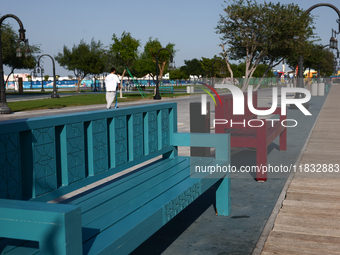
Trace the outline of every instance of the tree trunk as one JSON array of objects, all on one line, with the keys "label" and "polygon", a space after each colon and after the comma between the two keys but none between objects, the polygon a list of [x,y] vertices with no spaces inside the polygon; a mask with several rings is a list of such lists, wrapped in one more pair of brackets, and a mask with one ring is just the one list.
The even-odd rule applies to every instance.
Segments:
[{"label": "tree trunk", "polygon": [[243,81],[242,90],[243,92],[246,91],[246,87],[247,88],[249,83],[248,78],[248,74],[249,62],[248,64],[249,60],[247,58],[245,68],[245,73],[244,77],[245,77]]},{"label": "tree trunk", "polygon": [[161,63],[163,64],[159,64],[159,78],[160,76],[159,80],[163,80],[162,79],[164,73],[166,62]]},{"label": "tree trunk", "polygon": [[256,91],[257,91],[261,85],[261,84],[263,80],[270,68],[269,66],[265,71],[261,78],[260,79],[255,89],[253,90]]},{"label": "tree trunk", "polygon": [[80,84],[82,80],[80,76],[77,77],[78,81],[76,87],[76,93],[79,93]]},{"label": "tree trunk", "polygon": [[126,71],[125,67],[124,70],[122,74],[120,86],[120,98],[123,98],[122,90],[123,84],[123,79]]},{"label": "tree trunk", "polygon": [[[260,53],[255,62],[251,64],[252,60],[252,54],[248,57],[247,58],[246,61],[245,74],[245,78],[244,83],[242,87],[242,91],[244,92],[247,88],[254,72],[259,65],[262,58],[263,53]],[[247,55],[248,56],[248,53],[247,51]],[[251,67],[251,68],[248,67],[252,66]]]},{"label": "tree trunk", "polygon": [[227,52],[226,52],[223,44],[220,44],[220,47],[221,45],[223,51],[225,55],[225,59],[227,66],[229,73],[230,71],[230,76],[232,84],[234,84],[233,76],[233,72],[230,65],[228,58]]},{"label": "tree trunk", "polygon": [[273,65],[273,60],[272,60],[265,71],[258,84],[256,88],[255,87],[255,91],[259,89],[260,85],[262,82],[262,81],[267,73],[268,73],[269,70],[279,64],[283,59],[280,59],[279,61],[274,64]]},{"label": "tree trunk", "polygon": [[79,91],[80,89],[80,87],[82,80],[86,77],[84,76],[85,77],[79,76],[77,77],[76,92],[76,93],[80,93]]},{"label": "tree trunk", "polygon": [[261,85],[262,82],[264,78],[270,69],[272,68],[271,65],[269,65],[263,74],[258,83],[255,89],[253,90],[256,91],[257,91]]}]

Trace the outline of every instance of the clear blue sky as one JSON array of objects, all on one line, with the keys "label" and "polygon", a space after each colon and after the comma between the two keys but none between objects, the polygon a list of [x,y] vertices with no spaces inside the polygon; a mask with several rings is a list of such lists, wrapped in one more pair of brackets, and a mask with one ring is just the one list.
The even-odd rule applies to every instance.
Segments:
[{"label": "clear blue sky", "polygon": [[[221,52],[219,35],[215,33],[215,28],[219,19],[219,15],[223,13],[224,0],[174,0],[170,1],[156,0],[103,1],[75,0],[61,0],[57,1],[35,0],[30,1],[24,0],[1,0],[0,16],[7,14],[13,14],[19,17],[23,23],[26,30],[26,36],[31,44],[39,45],[44,54],[49,54],[53,57],[62,51],[64,45],[70,48],[75,44],[79,44],[81,38],[90,43],[91,39],[99,40],[106,46],[111,45],[113,32],[120,37],[123,31],[130,32],[133,37],[141,41],[141,52],[149,37],[158,38],[163,46],[170,42],[176,45],[177,52],[174,59],[176,66],[184,66],[184,60],[205,57],[211,58]],[[317,16],[315,27],[315,32],[320,36],[322,45],[328,44],[331,36],[331,29],[338,29],[337,19],[338,15],[334,10],[328,7],[318,7],[311,12]],[[313,5],[324,1],[316,0],[304,0],[300,1],[293,1],[306,10]],[[44,57],[44,66],[46,74],[52,75],[52,66],[50,58]],[[56,62],[56,74],[66,76],[71,73],[61,67]],[[9,18],[4,21],[11,24],[16,31],[19,27],[14,19]],[[340,10],[340,0],[330,0],[325,2],[335,5]],[[5,74],[9,74],[9,68],[4,67]],[[281,3],[292,3],[288,0],[282,0]],[[16,72],[23,72],[28,70],[16,70]],[[340,34],[337,38],[340,42]]]}]

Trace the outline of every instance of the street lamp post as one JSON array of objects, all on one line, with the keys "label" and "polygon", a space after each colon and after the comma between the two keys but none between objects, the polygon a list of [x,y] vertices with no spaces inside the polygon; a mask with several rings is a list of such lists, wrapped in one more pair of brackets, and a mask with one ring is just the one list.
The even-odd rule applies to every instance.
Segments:
[{"label": "street lamp post", "polygon": [[53,58],[49,55],[48,54],[44,54],[40,56],[38,60],[38,67],[40,62],[41,57],[46,56],[50,57],[52,61],[53,65],[53,95],[52,93],[51,98],[58,98],[60,97],[58,93],[57,94],[56,83],[55,67],[55,62]]},{"label": "street lamp post", "polygon": [[41,75],[41,90],[42,92],[46,91],[44,89],[43,79],[44,79],[43,75],[44,71],[43,67],[38,65],[38,67],[37,65],[34,69],[34,76],[37,76],[37,73],[40,73]]},{"label": "street lamp post", "polygon": [[[304,88],[303,73],[303,56],[299,56],[298,61],[298,76],[297,87]],[[301,98],[302,96],[301,92],[300,94],[299,92],[298,98]]]},{"label": "street lamp post", "polygon": [[34,68],[34,72],[35,76],[34,74],[35,77],[38,72],[39,73],[41,74],[41,85],[42,83],[41,87],[42,85],[41,90],[42,92],[46,90],[44,90],[43,81],[43,76],[44,70],[42,66],[40,67],[39,65]]},{"label": "street lamp post", "polygon": [[[339,58],[338,42],[336,38],[335,37],[336,35],[340,33],[340,29],[339,27],[339,32],[335,32],[337,31],[332,29],[332,36],[330,40],[330,45],[329,45],[331,49],[336,49],[337,51],[337,58]],[[334,67],[334,74],[338,73],[337,72],[337,61],[335,58],[333,63]],[[340,22],[338,19],[339,25],[340,27]],[[334,34],[334,38],[333,36]]]},{"label": "street lamp post", "polygon": [[[330,42],[329,47],[332,49],[338,49],[338,40],[336,39],[336,35],[340,33],[340,26],[339,28],[339,32],[336,32],[336,30],[332,29],[332,37],[330,38]],[[340,20],[336,20],[339,22],[339,27],[340,25]]]},{"label": "street lamp post", "polygon": [[337,39],[332,36],[330,40],[330,44],[329,45],[331,49],[336,49],[337,47]]},{"label": "street lamp post", "polygon": [[31,79],[30,77],[31,83],[30,88],[32,91],[33,87],[33,77],[34,71],[31,71],[30,76],[31,74]]},{"label": "street lamp post", "polygon": [[320,81],[321,72],[320,61],[318,64],[317,79],[317,83],[319,84],[321,80]]},{"label": "street lamp post", "polygon": [[94,87],[93,92],[97,92],[96,82],[96,78],[94,74],[93,76],[93,83]]},{"label": "street lamp post", "polygon": [[158,59],[159,52],[162,50],[167,50],[170,54],[170,61],[173,62],[173,56],[170,50],[166,48],[162,48],[157,52],[156,57],[156,77],[157,75],[156,80],[156,93],[154,97],[154,100],[160,100],[161,98],[159,91],[159,80],[158,75],[159,77]]},{"label": "street lamp post", "polygon": [[44,72],[44,68],[42,66],[40,67],[41,81],[42,86],[41,91],[44,92],[45,91],[43,81],[44,83],[44,77],[43,76]]},{"label": "street lamp post", "polygon": [[[298,59],[298,70],[297,87],[300,88],[304,88],[303,71],[303,56],[299,56]],[[295,93],[295,98],[302,98],[306,96],[302,93]],[[290,109],[299,109],[295,104],[291,104],[293,105],[290,105]],[[309,103],[307,102],[302,105],[307,109],[309,109]]]},{"label": "street lamp post", "polygon": [[333,60],[334,74],[336,74],[337,70],[337,66],[338,64],[336,59]]},{"label": "street lamp post", "polygon": [[31,78],[32,76],[31,83],[31,89],[33,89],[33,85],[32,84],[33,77],[37,77],[37,73],[41,72],[40,71],[39,66],[35,66],[32,72],[31,71],[32,75]]},{"label": "street lamp post", "polygon": [[[340,57],[340,53],[337,47],[337,40],[333,37],[333,33],[332,36],[330,39],[330,44],[326,45],[323,46],[323,49],[327,47],[330,47],[332,49],[336,49],[337,51],[337,59],[339,59]],[[320,63],[318,63],[318,74],[317,72],[318,78],[318,83],[320,83],[321,71]],[[336,33],[332,28],[332,33],[334,32]]]},{"label": "street lamp post", "polygon": [[[321,71],[321,65],[319,61],[318,65],[318,69],[317,76],[318,77],[317,81],[318,85],[320,83]],[[330,43],[329,45],[324,45],[322,49],[324,49],[326,47],[330,47]],[[329,39],[332,40],[332,39],[333,38]]]},{"label": "street lamp post", "polygon": [[[304,88],[303,75],[303,58],[301,55],[298,60],[298,78],[297,87]],[[306,11],[307,14],[313,10],[314,9],[321,6],[326,6],[331,8],[335,10],[338,14],[339,18],[340,18],[340,12],[334,5],[326,3],[320,3],[314,5],[307,10]],[[303,97],[303,94],[299,93],[295,93],[295,98],[299,98]],[[306,109],[309,109],[309,104],[308,102],[303,104]],[[290,108],[294,109],[298,109],[295,105],[291,105]],[[339,23],[339,33],[340,31],[340,19],[339,20],[338,18],[337,23]],[[333,39],[331,43],[333,43],[333,44],[337,42],[335,38]]]},{"label": "street lamp post", "polygon": [[[2,56],[2,49],[1,30],[0,32],[0,114],[10,114],[11,110],[8,106],[6,100],[6,93],[4,81],[3,61]],[[21,21],[18,17],[12,14],[8,14],[3,16],[0,18],[0,27],[2,23],[6,18],[14,18],[18,23],[20,27],[19,32],[18,47],[16,51],[16,55],[17,57],[21,57],[22,55],[20,47],[20,42],[24,42],[26,46],[25,53],[25,57],[29,57],[31,55],[30,50],[28,45],[28,41],[25,37],[25,30]]]}]

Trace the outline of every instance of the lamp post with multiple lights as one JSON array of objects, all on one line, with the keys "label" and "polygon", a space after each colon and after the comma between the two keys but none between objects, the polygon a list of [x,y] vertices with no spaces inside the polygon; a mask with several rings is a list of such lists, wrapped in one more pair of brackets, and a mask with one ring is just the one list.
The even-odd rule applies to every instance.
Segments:
[{"label": "lamp post with multiple lights", "polygon": [[[4,79],[3,63],[2,52],[1,31],[0,32],[0,114],[10,114],[11,110],[8,106],[6,100],[6,93]],[[19,32],[19,38],[17,41],[18,47],[16,51],[16,57],[22,57],[22,51],[21,53],[20,42],[24,42],[26,47],[25,50],[25,57],[29,57],[32,55],[31,54],[28,43],[28,39],[25,38],[25,30],[21,21],[18,17],[12,14],[8,14],[3,16],[0,18],[0,27],[2,23],[6,18],[14,18],[18,23],[20,27]]]},{"label": "lamp post with multiple lights", "polygon": [[[337,51],[337,56],[336,58],[339,59],[340,57],[340,53],[337,46],[337,42],[336,38],[333,37],[333,33],[332,36],[330,39],[330,44],[326,45],[323,46],[323,49],[327,47],[330,47],[332,49],[336,49]],[[318,63],[318,70],[317,74],[318,80],[317,78],[318,83],[320,83],[321,71],[320,63]],[[334,59],[333,63],[333,67],[335,62],[337,66],[337,62],[336,59]],[[332,28],[332,32],[334,31]],[[336,68],[335,66],[334,69]]]},{"label": "lamp post with multiple lights", "polygon": [[[332,49],[336,49],[337,51],[337,58],[339,58],[338,41],[335,37],[336,35],[340,33],[340,23],[338,19],[339,25],[339,32],[336,32],[336,30],[332,29],[332,38],[331,36],[329,47]],[[334,69],[334,73],[336,74],[337,68],[337,61],[335,58],[333,62]]]},{"label": "lamp post with multiple lights", "polygon": [[338,42],[336,38],[334,37],[333,36],[333,35],[337,36],[335,35],[340,33],[338,32],[336,32],[336,31],[332,29],[332,37],[330,38],[330,42],[329,47],[332,49],[338,49]]}]

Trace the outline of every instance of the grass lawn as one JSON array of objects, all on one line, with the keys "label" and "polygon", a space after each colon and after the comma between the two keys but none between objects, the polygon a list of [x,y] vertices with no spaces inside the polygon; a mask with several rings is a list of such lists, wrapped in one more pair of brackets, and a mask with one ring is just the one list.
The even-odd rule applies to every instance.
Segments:
[{"label": "grass lawn", "polygon": [[[84,93],[83,95],[67,96],[58,98],[54,98],[34,100],[13,102],[7,102],[7,105],[11,108],[12,112],[26,111],[44,109],[50,109],[67,107],[76,106],[88,105],[101,104],[106,104],[105,93],[97,94],[88,94]],[[144,100],[140,94],[136,93],[137,94],[126,94],[122,95],[127,98],[120,98],[118,93],[118,102],[124,102],[133,101]],[[175,94],[162,94],[161,97],[173,97],[186,96],[189,94],[183,93],[177,93]],[[153,94],[147,94],[147,99],[153,99]]]}]

